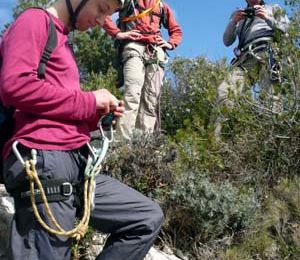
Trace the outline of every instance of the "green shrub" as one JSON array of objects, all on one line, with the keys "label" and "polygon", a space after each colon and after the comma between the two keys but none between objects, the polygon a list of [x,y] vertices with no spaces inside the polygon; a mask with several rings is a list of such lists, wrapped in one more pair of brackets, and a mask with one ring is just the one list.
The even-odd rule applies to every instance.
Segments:
[{"label": "green shrub", "polygon": [[163,201],[164,194],[168,193],[172,184],[174,181],[174,177],[171,166],[174,162],[176,157],[176,150],[174,146],[168,142],[166,136],[162,135],[156,135],[141,133],[137,132],[130,141],[125,140],[112,144],[111,151],[108,155],[105,168],[107,173],[146,195],[153,197],[159,201]]},{"label": "green shrub", "polygon": [[[229,182],[219,183],[221,184],[213,183],[208,179],[196,173],[186,173],[180,182],[176,183],[170,195],[170,204],[176,206],[177,213],[188,216],[189,221],[182,224],[180,228],[185,230],[204,241],[208,241],[233,232],[240,231],[248,227],[253,221],[256,212],[260,205],[253,191],[241,192]],[[171,225],[172,221],[178,222],[174,216],[173,220],[169,220]]]}]

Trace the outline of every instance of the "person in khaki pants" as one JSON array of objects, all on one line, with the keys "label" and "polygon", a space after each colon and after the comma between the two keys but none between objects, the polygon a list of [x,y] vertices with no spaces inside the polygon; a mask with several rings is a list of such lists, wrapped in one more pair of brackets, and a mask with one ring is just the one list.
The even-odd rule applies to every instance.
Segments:
[{"label": "person in khaki pants", "polygon": [[[173,50],[181,42],[182,36],[181,28],[175,19],[172,11],[168,5],[159,0],[140,0],[136,1],[126,0],[124,8],[119,11],[119,18],[116,25],[109,16],[107,17],[103,27],[109,35],[115,38],[120,44],[119,50],[121,50],[120,61],[123,65],[123,69],[125,93],[124,97],[125,105],[125,114],[119,121],[117,130],[125,139],[130,139],[134,129],[138,129],[148,133],[151,133],[159,129],[159,119],[158,115],[159,107],[159,100],[164,74],[164,67],[167,61],[166,50]],[[169,37],[168,41],[163,39],[161,33],[161,24],[168,30]]]},{"label": "person in khaki pants", "polygon": [[[248,77],[252,84],[258,83],[260,87],[262,96],[265,96],[270,108],[274,112],[280,110],[280,97],[279,93],[275,93],[274,85],[280,84],[280,80],[277,69],[278,64],[276,64],[275,59],[276,54],[272,46],[275,32],[285,33],[289,22],[288,18],[283,14],[281,8],[277,5],[268,5],[262,0],[246,0],[247,4],[246,8],[234,11],[228,24],[223,36],[223,41],[226,46],[232,45],[238,37],[239,42],[234,51],[236,56],[233,60],[231,69],[225,80],[220,84],[217,90],[217,104],[219,108],[223,105],[229,108],[234,107],[234,102],[230,98],[231,94],[235,96],[239,95],[246,90],[247,81],[246,78]],[[215,121],[215,136],[219,141],[222,128],[222,122],[227,118],[222,118],[220,114]]]}]

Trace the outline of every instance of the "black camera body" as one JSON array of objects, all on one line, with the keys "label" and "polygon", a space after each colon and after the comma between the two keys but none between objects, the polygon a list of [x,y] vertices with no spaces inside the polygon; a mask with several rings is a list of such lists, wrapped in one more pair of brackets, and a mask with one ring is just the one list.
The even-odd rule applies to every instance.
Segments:
[{"label": "black camera body", "polygon": [[253,7],[249,7],[245,9],[244,10],[244,11],[246,15],[247,18],[252,18],[256,15],[255,14],[256,9]]}]

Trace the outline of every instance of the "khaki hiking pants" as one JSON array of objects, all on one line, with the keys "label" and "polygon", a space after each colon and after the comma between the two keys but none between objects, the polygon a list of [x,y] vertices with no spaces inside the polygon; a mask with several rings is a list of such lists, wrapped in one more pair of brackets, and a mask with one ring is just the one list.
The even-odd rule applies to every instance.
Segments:
[{"label": "khaki hiking pants", "polygon": [[[280,111],[280,94],[275,92],[274,86],[278,83],[274,83],[270,80],[269,73],[267,68],[267,64],[261,63],[255,58],[249,58],[242,63],[243,68],[239,66],[233,66],[229,74],[225,80],[220,84],[217,90],[217,105],[219,108],[223,105],[229,108],[233,108],[234,104],[234,97],[242,95],[245,91],[249,90],[250,86],[246,86],[247,82],[246,77],[248,73],[252,74],[252,70],[257,70],[257,76],[258,80],[253,84],[257,83],[260,88],[260,94],[258,99],[260,104],[264,107],[274,112]],[[222,122],[226,121],[226,116],[218,116],[215,123],[215,135],[218,139],[220,136],[222,125],[221,127]],[[263,60],[267,60],[266,59],[267,52],[262,52],[260,56]],[[264,97],[263,99],[260,97]]]},{"label": "khaki hiking pants", "polygon": [[159,106],[159,101],[164,74],[164,70],[162,65],[166,63],[166,55],[163,49],[159,47],[149,51],[148,46],[141,43],[131,42],[124,46],[122,57],[124,65],[123,69],[125,93],[124,97],[125,105],[125,112],[118,124],[117,133],[127,139],[129,139],[135,129],[137,129],[150,133],[154,131],[158,120]]}]

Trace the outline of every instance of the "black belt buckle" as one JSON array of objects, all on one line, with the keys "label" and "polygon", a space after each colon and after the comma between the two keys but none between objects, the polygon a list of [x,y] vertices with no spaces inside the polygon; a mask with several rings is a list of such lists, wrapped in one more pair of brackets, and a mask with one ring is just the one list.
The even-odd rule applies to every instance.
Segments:
[{"label": "black belt buckle", "polygon": [[63,196],[67,196],[67,197],[71,196],[73,192],[73,188],[72,184],[68,182],[64,182],[63,184],[62,182],[61,189],[61,193]]}]

